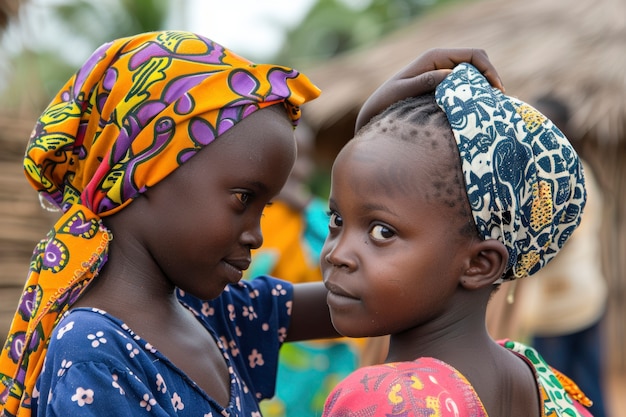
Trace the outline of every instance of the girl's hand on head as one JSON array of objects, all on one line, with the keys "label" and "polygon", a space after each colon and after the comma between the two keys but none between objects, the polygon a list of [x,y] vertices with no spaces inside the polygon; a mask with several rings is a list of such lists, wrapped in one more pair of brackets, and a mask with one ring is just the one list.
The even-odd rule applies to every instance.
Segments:
[{"label": "girl's hand on head", "polygon": [[426,51],[382,84],[366,101],[359,112],[355,127],[355,133],[373,117],[395,102],[406,98],[429,93],[434,91],[436,87],[451,71],[457,65],[464,62],[472,64],[485,76],[492,86],[504,92],[504,87],[496,70],[483,49],[469,48],[435,48]]}]

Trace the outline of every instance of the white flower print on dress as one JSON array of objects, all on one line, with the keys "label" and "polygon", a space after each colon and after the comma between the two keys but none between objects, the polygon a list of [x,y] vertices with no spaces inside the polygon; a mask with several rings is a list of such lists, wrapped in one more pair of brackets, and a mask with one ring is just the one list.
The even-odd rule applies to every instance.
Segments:
[{"label": "white flower print on dress", "polygon": [[[227,340],[225,336],[220,336],[220,338],[218,344],[220,350],[226,349],[225,348],[230,350],[230,352],[233,357],[237,357],[239,353],[239,350],[236,341],[232,340]],[[227,359],[227,355],[223,355],[226,357]]]},{"label": "white flower print on dress", "polygon": [[228,344],[229,349],[230,347],[230,352],[232,357],[236,357],[238,356],[240,351],[239,352],[238,346],[235,340],[230,340]]},{"label": "white flower print on dress", "polygon": [[227,307],[229,314],[229,319],[232,321],[234,321],[236,317],[235,310],[235,309],[234,305],[230,304],[229,303]]},{"label": "white flower print on dress", "polygon": [[184,409],[184,403],[182,402],[182,398],[176,393],[175,392],[171,400],[172,405],[174,408],[175,409],[179,411]]},{"label": "white flower print on dress", "polygon": [[254,307],[252,306],[243,306],[243,315],[244,317],[248,317],[251,322],[253,320],[258,317],[257,316],[256,312],[254,311]]},{"label": "white flower print on dress", "polygon": [[61,367],[57,372],[57,376],[60,377],[65,373],[67,369],[69,369],[72,365],[72,361],[68,361],[64,359],[63,359],[61,363]]},{"label": "white flower print on dress", "polygon": [[287,331],[286,327],[282,327],[278,329],[278,336],[279,340],[281,343],[285,341],[287,336]]},{"label": "white flower print on dress", "polygon": [[286,289],[280,284],[277,284],[275,288],[272,289],[272,295],[275,296],[286,295],[287,293]]},{"label": "white flower print on dress", "polygon": [[82,407],[86,404],[92,404],[93,402],[94,391],[91,389],[85,389],[81,387],[78,387],[75,394],[71,398],[72,401],[77,402],[78,406]]},{"label": "white flower print on dress", "polygon": [[156,378],[157,378],[156,382],[157,388],[157,390],[161,392],[161,393],[165,393],[167,391],[167,387],[164,379],[161,374],[157,374]]},{"label": "white flower print on dress", "polygon": [[60,340],[66,332],[71,331],[74,325],[74,321],[71,321],[58,330],[57,335],[57,340]]},{"label": "white flower print on dress", "polygon": [[92,340],[91,345],[92,347],[97,348],[101,343],[104,344],[108,341],[104,337],[104,332],[100,331],[97,331],[95,335],[93,334],[88,334],[87,339]]},{"label": "white flower print on dress", "polygon": [[215,314],[215,310],[214,309],[208,302],[204,302],[202,305],[202,307],[201,311],[204,316],[212,316]]},{"label": "white flower print on dress", "polygon": [[251,353],[248,357],[249,363],[250,368],[255,368],[257,365],[260,366],[264,365],[264,361],[263,356],[257,349],[253,349]]},{"label": "white flower print on dress", "polygon": [[126,347],[129,352],[129,357],[132,358],[139,354],[139,350],[132,345],[131,343],[127,343],[126,346]]},{"label": "white flower print on dress", "polygon": [[152,407],[153,406],[157,403],[155,399],[151,397],[148,393],[147,393],[143,395],[143,399],[139,402],[141,407],[146,409],[146,411],[150,411]]},{"label": "white flower print on dress", "polygon": [[119,378],[117,374],[112,374],[112,380],[113,378],[112,385],[113,387],[118,389],[121,395],[124,395],[125,393],[125,392],[118,382]]}]

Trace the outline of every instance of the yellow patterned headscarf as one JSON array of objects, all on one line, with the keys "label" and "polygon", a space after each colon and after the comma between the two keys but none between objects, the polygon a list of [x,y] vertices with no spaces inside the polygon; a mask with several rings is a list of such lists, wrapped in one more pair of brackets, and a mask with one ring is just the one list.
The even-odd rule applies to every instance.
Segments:
[{"label": "yellow patterned headscarf", "polygon": [[299,105],[318,96],[320,92],[305,76],[290,68],[263,64],[254,64],[206,38],[187,32],[165,31],[148,33],[116,40],[100,47],[60,91],[39,119],[31,136],[24,160],[26,176],[31,184],[47,202],[60,208],[64,213],[44,240],[37,245],[30,265],[28,278],[6,343],[0,355],[0,415],[29,417],[33,389],[43,364],[49,338],[56,323],[106,262],[110,235],[100,218],[118,212],[140,194],[166,177],[200,150],[254,111],[282,102],[295,126],[300,116]]}]

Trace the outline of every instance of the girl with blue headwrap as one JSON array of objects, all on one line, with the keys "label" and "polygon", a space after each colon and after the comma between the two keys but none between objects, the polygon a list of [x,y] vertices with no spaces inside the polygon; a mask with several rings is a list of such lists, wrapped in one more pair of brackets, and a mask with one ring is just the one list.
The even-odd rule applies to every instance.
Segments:
[{"label": "girl with blue headwrap", "polygon": [[333,165],[330,201],[329,235],[322,251],[322,267],[333,325],[342,334],[351,338],[390,335],[387,357],[384,364],[361,368],[339,383],[327,399],[323,416],[425,416],[590,416],[583,406],[592,404],[571,379],[549,366],[533,348],[511,340],[494,341],[487,332],[485,321],[487,302],[501,282],[528,278],[555,257],[579,223],[586,198],[582,165],[572,146],[552,122],[532,107],[492,87],[482,73],[467,62],[456,66],[431,94],[412,93],[403,70],[369,98],[358,119],[356,136],[341,150]]}]

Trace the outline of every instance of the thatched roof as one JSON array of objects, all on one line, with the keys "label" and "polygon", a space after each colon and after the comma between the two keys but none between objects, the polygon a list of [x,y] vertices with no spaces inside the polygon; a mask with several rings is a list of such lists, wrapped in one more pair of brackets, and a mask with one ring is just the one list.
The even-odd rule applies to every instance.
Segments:
[{"label": "thatched roof", "polygon": [[338,142],[335,132],[349,133],[358,109],[371,92],[392,74],[409,62],[422,51],[434,47],[476,47],[485,49],[502,77],[507,93],[529,101],[540,93],[550,91],[565,99],[574,109],[573,122],[576,129],[603,143],[626,141],[626,0],[529,0],[522,2],[506,0],[487,0],[456,3],[418,20],[375,45],[326,62],[318,67],[304,70],[323,90],[322,96],[306,106],[305,116],[314,127],[321,130],[320,139]]}]

